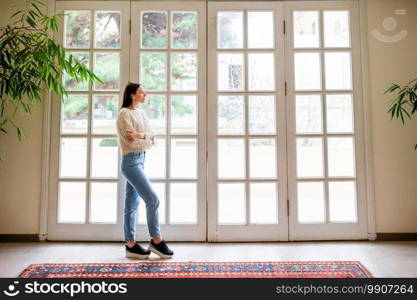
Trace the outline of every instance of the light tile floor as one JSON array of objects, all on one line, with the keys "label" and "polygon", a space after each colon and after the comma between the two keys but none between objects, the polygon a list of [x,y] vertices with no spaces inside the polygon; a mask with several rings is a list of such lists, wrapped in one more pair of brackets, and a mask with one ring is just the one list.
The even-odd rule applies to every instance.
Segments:
[{"label": "light tile floor", "polygon": [[[173,258],[166,261],[307,261],[355,260],[359,261],[376,277],[417,277],[417,242],[413,241],[408,242],[368,241],[339,241],[323,242],[292,242],[258,243],[196,243],[170,242],[169,245],[175,253]],[[92,262],[134,262],[138,260],[125,258],[123,242],[39,242],[35,243],[0,243],[0,277],[16,277],[24,268],[33,263],[69,263]],[[158,257],[152,253],[148,261],[159,261]],[[146,242],[141,245],[147,246]]]}]

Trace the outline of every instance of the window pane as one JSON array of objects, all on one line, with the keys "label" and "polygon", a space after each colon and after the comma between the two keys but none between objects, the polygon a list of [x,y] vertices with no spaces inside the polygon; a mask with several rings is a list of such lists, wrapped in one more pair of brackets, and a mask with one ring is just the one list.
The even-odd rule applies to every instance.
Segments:
[{"label": "window pane", "polygon": [[329,182],[329,206],[330,222],[357,222],[356,189],[355,182],[351,181],[347,182]]},{"label": "window pane", "polygon": [[243,90],[244,86],[244,74],[243,55],[239,53],[238,54],[224,53],[219,53],[218,56],[218,90],[233,91],[239,91]]},{"label": "window pane", "polygon": [[116,138],[92,138],[92,167],[91,171],[92,177],[111,177],[116,178],[118,174],[118,146]]},{"label": "window pane", "polygon": [[349,12],[347,11],[323,11],[324,25],[324,41],[325,47],[350,47]]},{"label": "window pane", "polygon": [[243,96],[231,95],[227,96],[218,96],[218,124],[217,122],[218,129],[218,134],[244,134],[244,100]]},{"label": "window pane", "polygon": [[141,31],[141,48],[167,48],[167,12],[142,12],[141,17],[142,22]]},{"label": "window pane", "polygon": [[171,177],[190,178],[197,178],[197,148],[196,139],[188,139],[173,138],[171,141]]},{"label": "window pane", "polygon": [[248,18],[248,48],[274,48],[274,27],[273,12],[262,11],[254,12],[247,12]]},{"label": "window pane", "polygon": [[328,138],[328,156],[329,176],[355,176],[355,164],[354,149],[353,138],[351,137],[341,138],[343,137]]},{"label": "window pane", "polygon": [[323,151],[322,138],[297,138],[297,172],[298,178],[303,177],[323,177]]},{"label": "window pane", "polygon": [[104,83],[100,83],[96,82],[94,84],[94,90],[119,90],[120,86],[120,53],[111,53],[107,52],[105,53],[94,53],[94,72],[101,78]]},{"label": "window pane", "polygon": [[172,48],[179,49],[193,49],[197,48],[197,12],[172,12]]},{"label": "window pane", "polygon": [[166,138],[155,138],[155,143],[151,149],[146,151],[145,158],[144,169],[149,178],[166,178]]},{"label": "window pane", "polygon": [[276,183],[250,183],[250,223],[263,224],[273,224],[278,222],[277,197]]},{"label": "window pane", "polygon": [[69,48],[90,48],[90,35],[91,15],[91,11],[64,11],[65,15],[65,20],[64,18],[65,26],[64,30],[65,40],[64,47]]},{"label": "window pane", "polygon": [[331,90],[348,90],[352,89],[351,61],[351,57],[349,52],[325,52],[325,75],[326,89]]},{"label": "window pane", "polygon": [[83,182],[60,182],[59,185],[58,217],[58,223],[63,223],[67,222],[76,223],[85,223],[85,215],[86,203],[85,199],[86,193],[86,184]]},{"label": "window pane", "polygon": [[119,108],[118,95],[94,95],[93,98],[94,103],[93,114],[93,132],[101,134],[116,134],[116,120]]},{"label": "window pane", "polygon": [[320,58],[319,53],[294,53],[295,70],[295,90],[320,90],[321,88]]},{"label": "window pane", "polygon": [[61,138],[60,153],[60,177],[86,177],[86,166],[87,142],[87,138]]},{"label": "window pane", "polygon": [[227,48],[229,49],[234,48],[243,48],[243,16],[242,12],[218,12],[217,21],[217,48]]},{"label": "window pane", "polygon": [[166,96],[164,95],[151,94],[145,99],[146,103],[142,103],[140,107],[146,112],[151,124],[152,131],[156,134],[166,134],[166,119],[167,107]]},{"label": "window pane", "polygon": [[[67,90],[72,91],[84,91],[88,90],[88,82],[86,81],[81,81],[83,80],[78,81],[72,78],[65,72],[64,73],[64,85]],[[89,68],[89,53],[85,52],[66,52],[66,57],[68,60],[70,53],[73,57],[73,60],[75,60]]]},{"label": "window pane", "polygon": [[171,85],[171,90],[188,91],[193,91],[197,90],[197,53],[172,53],[172,62]]},{"label": "window pane", "polygon": [[[276,170],[276,152],[275,139],[249,139],[250,163],[250,177],[262,177],[275,178],[277,173]],[[241,164],[245,163],[242,159]]]},{"label": "window pane", "polygon": [[324,189],[323,182],[300,182],[297,184],[298,188],[297,204],[298,208],[298,223],[325,223],[325,210]]},{"label": "window pane", "polygon": [[[165,183],[160,183],[152,182],[151,184],[155,192],[158,196],[160,204],[158,209],[159,215],[159,223],[161,224],[165,224],[166,208],[165,186]],[[145,202],[141,200],[139,203],[137,223],[142,225],[147,224],[147,221],[146,206]]]},{"label": "window pane", "polygon": [[296,132],[300,134],[301,133],[322,133],[322,118],[321,95],[296,95]]},{"label": "window pane", "polygon": [[120,12],[100,11],[96,11],[95,36],[95,48],[120,48],[121,44],[120,39],[120,24],[121,16]]},{"label": "window pane", "polygon": [[276,132],[275,113],[276,110],[275,105],[275,96],[258,96],[249,96],[249,130],[250,134],[272,134]]},{"label": "window pane", "polygon": [[327,119],[327,131],[332,133],[337,132],[353,132],[353,115],[352,96],[349,94],[336,94],[332,95],[326,95]]},{"label": "window pane", "polygon": [[94,182],[96,183],[91,183],[91,196],[90,219],[90,223],[107,223],[116,224],[117,220],[117,201],[118,197],[117,192],[117,183],[100,183]]},{"label": "window pane", "polygon": [[271,53],[249,53],[248,58],[249,62],[248,77],[249,90],[254,91],[261,91],[265,90],[269,91],[271,90],[275,90],[275,70],[274,55]]},{"label": "window pane", "polygon": [[63,102],[61,105],[61,133],[73,134],[76,133],[86,133],[88,126],[88,95],[72,94],[68,94],[68,96],[63,96]]},{"label": "window pane", "polygon": [[170,193],[171,197],[170,202],[170,223],[188,223],[197,224],[197,194],[196,183],[171,183],[171,189]]},{"label": "window pane", "polygon": [[218,139],[218,178],[245,178],[245,156],[244,139]]},{"label": "window pane", "polygon": [[229,183],[225,184],[218,184],[218,224],[246,224],[245,201],[245,188],[243,183]]},{"label": "window pane", "polygon": [[176,95],[171,97],[172,103],[172,114],[171,119],[172,125],[171,129],[172,133],[181,134],[197,134],[197,97],[193,95]]},{"label": "window pane", "polygon": [[146,90],[150,91],[165,91],[166,89],[167,62],[165,53],[141,53],[140,58],[140,81]]},{"label": "window pane", "polygon": [[295,48],[319,48],[319,32],[318,11],[293,11],[294,45]]}]

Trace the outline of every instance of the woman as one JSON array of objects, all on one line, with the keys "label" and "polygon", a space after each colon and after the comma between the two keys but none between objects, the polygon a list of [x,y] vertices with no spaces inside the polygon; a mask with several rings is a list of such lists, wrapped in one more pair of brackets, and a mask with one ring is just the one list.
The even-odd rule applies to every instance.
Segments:
[{"label": "woman", "polygon": [[[165,241],[160,235],[158,207],[159,207],[159,199],[144,171],[144,164],[146,152],[154,143],[154,136],[150,128],[150,122],[144,110],[138,108],[140,104],[144,103],[147,95],[144,91],[143,87],[139,84],[129,82],[125,88],[122,107],[119,112],[117,122],[117,131],[121,148],[123,153],[123,157],[121,166],[122,172],[126,179],[125,205],[124,212],[124,231],[126,256],[142,259],[148,258],[151,251],[163,258],[170,258],[174,254]],[[139,203],[139,197],[143,199],[146,205],[146,211],[148,228],[151,238],[148,250],[145,249],[135,241],[136,221],[137,211]]]}]

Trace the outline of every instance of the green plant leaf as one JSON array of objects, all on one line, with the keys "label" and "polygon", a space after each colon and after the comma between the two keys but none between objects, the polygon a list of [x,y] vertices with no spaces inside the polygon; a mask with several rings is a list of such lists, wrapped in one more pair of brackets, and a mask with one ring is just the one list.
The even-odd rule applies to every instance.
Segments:
[{"label": "green plant leaf", "polygon": [[396,84],[392,84],[384,93],[385,94],[390,93],[398,89],[400,89],[400,86]]},{"label": "green plant leaf", "polygon": [[12,14],[10,18],[12,19],[17,16],[21,14],[23,11],[24,10],[19,9],[21,10],[18,10],[14,13]]},{"label": "green plant leaf", "polygon": [[24,132],[23,132],[22,128],[18,127],[16,127],[18,139],[20,142],[25,138]]},{"label": "green plant leaf", "polygon": [[8,120],[9,119],[4,119],[4,120],[0,122],[0,131],[1,131],[6,134],[8,133],[6,129],[7,124]]},{"label": "green plant leaf", "polygon": [[44,6],[44,3],[35,1],[32,4],[33,8],[35,9],[38,14],[38,18],[41,14],[42,16],[42,12],[39,8],[38,5],[40,5]]}]

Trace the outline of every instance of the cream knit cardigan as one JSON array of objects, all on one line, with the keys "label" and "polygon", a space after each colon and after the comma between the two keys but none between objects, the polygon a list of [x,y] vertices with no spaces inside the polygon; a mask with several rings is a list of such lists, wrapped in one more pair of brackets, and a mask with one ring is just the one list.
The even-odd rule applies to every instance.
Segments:
[{"label": "cream knit cardigan", "polygon": [[[117,133],[119,141],[119,146],[121,147],[123,155],[125,155],[132,152],[145,151],[151,148],[154,144],[154,134],[150,127],[150,121],[146,113],[143,109],[138,108],[134,109],[125,108],[121,108],[118,115],[117,122]],[[136,139],[132,142],[129,142],[127,138],[128,136],[127,131],[134,131],[145,134],[145,139]]]}]

